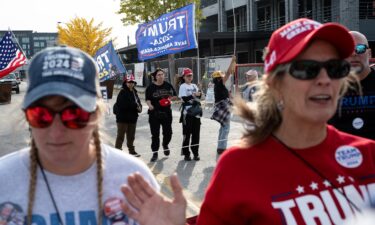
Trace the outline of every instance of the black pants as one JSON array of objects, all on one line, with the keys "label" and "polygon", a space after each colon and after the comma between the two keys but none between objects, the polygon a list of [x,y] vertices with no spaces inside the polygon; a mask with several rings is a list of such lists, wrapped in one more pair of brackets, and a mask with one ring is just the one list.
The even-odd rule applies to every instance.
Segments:
[{"label": "black pants", "polygon": [[115,146],[116,148],[121,149],[124,141],[125,135],[126,133],[127,148],[128,146],[129,153],[133,153],[135,151],[134,144],[135,135],[136,129],[136,123],[117,123],[117,134]]},{"label": "black pants", "polygon": [[[194,156],[198,156],[199,155],[198,151],[199,147],[200,133],[200,129],[201,123],[200,118],[197,118],[192,116],[186,115],[185,117],[184,115],[185,121],[183,121],[183,128],[182,126],[183,133],[182,154],[186,156],[190,156],[189,147],[190,145],[190,148]],[[191,144],[190,141],[190,137],[191,139]]]},{"label": "black pants", "polygon": [[159,148],[160,144],[160,138],[159,140],[160,132],[160,126],[162,127],[163,137],[163,143],[162,141],[163,148],[168,148],[168,144],[170,143],[172,136],[172,112],[167,112],[164,114],[160,115],[155,111],[150,111],[149,114],[149,121],[152,138],[151,148],[153,152],[157,152]]}]

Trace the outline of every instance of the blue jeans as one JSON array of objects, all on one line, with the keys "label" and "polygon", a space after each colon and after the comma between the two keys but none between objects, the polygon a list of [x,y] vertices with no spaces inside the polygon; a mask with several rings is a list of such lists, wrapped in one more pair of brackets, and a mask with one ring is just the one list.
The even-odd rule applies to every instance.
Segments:
[{"label": "blue jeans", "polygon": [[218,145],[217,149],[226,149],[227,147],[227,140],[230,128],[230,122],[229,120],[226,124],[222,125],[221,126],[219,132],[218,141]]}]

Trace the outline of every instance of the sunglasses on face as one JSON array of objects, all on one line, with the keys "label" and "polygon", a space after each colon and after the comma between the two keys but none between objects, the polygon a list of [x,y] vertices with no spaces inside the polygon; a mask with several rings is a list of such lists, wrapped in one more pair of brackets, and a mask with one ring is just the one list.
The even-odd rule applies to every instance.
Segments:
[{"label": "sunglasses on face", "polygon": [[45,128],[50,126],[53,122],[55,114],[59,114],[61,120],[65,127],[72,129],[80,129],[86,126],[90,118],[90,113],[85,111],[77,106],[70,106],[66,108],[59,112],[53,111],[43,106],[34,106],[26,109],[25,112],[27,120],[32,127],[37,128]]},{"label": "sunglasses on face", "polygon": [[344,77],[348,75],[350,71],[350,65],[347,61],[339,59],[334,59],[323,62],[312,60],[301,60],[295,61],[290,64],[289,73],[292,76],[297,79],[304,80],[310,80],[316,78],[319,74],[322,68],[325,68],[329,77],[332,79],[339,79]]},{"label": "sunglasses on face", "polygon": [[355,53],[358,54],[364,54],[367,50],[369,47],[367,45],[363,44],[357,44],[355,47]]}]

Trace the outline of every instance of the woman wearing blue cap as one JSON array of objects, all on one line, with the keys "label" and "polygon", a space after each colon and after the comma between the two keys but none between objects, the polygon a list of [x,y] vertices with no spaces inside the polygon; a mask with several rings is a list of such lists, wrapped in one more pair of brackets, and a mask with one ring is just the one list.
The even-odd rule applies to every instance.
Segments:
[{"label": "woman wearing blue cap", "polygon": [[[251,105],[239,100],[236,105],[237,113],[253,125],[250,129],[246,129],[240,145],[232,147],[225,151],[220,158],[207,190],[197,221],[197,225],[294,224],[342,224],[351,217],[361,214],[364,205],[372,203],[370,199],[375,196],[375,141],[341,132],[326,123],[335,113],[339,99],[355,75],[350,73],[350,65],[345,59],[353,53],[354,41],[347,29],[336,23],[321,24],[312,20],[303,18],[290,22],[273,32],[265,53],[265,74]],[[143,225],[156,224],[184,224],[184,217],[186,202],[176,176],[172,180],[172,187],[176,197],[172,202],[161,197],[138,175],[129,176],[130,184],[138,184],[123,187],[123,193],[132,200],[124,206],[124,211]],[[153,205],[157,205],[159,211],[151,210]]]},{"label": "woman wearing blue cap", "polygon": [[98,74],[97,66],[91,57],[85,53],[77,49],[69,47],[55,47],[46,49],[34,56],[29,66],[28,77],[28,87],[22,107],[27,121],[31,128],[31,146],[15,152],[0,158],[0,224],[17,224],[22,225],[43,224],[47,225],[60,224],[109,224],[120,223],[138,224],[121,211],[121,202],[125,201],[119,189],[124,180],[130,173],[139,172],[147,179],[154,188],[160,189],[154,178],[145,164],[133,157],[107,145],[101,143],[99,132],[99,122],[103,113],[103,104],[100,98]]}]

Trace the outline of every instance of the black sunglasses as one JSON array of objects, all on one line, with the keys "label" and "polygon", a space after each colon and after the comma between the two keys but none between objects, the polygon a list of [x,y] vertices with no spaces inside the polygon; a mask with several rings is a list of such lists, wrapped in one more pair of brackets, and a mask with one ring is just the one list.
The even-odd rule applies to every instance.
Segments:
[{"label": "black sunglasses", "polygon": [[355,47],[355,53],[358,54],[364,54],[369,48],[367,45],[363,44],[357,44]]},{"label": "black sunglasses", "polygon": [[344,77],[348,75],[350,71],[350,64],[345,60],[337,59],[334,59],[323,62],[312,60],[301,60],[295,61],[290,64],[289,72],[294,78],[302,80],[310,80],[316,78],[320,72],[321,68],[325,68],[329,77],[332,79],[339,79]]}]

